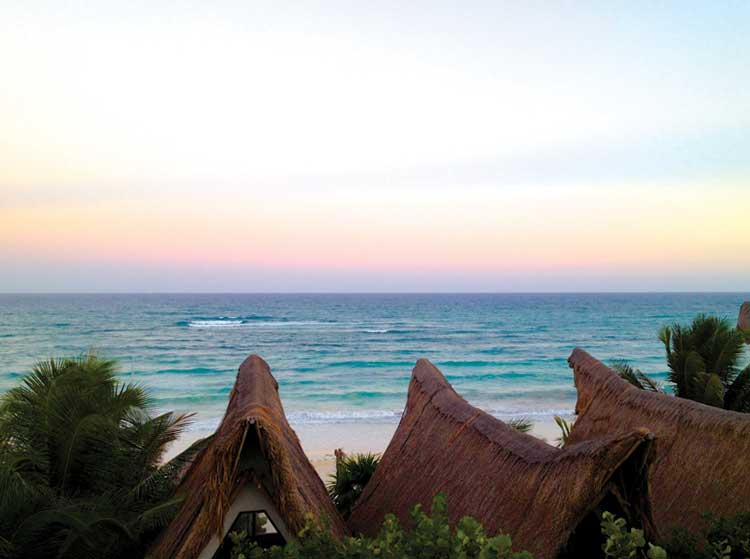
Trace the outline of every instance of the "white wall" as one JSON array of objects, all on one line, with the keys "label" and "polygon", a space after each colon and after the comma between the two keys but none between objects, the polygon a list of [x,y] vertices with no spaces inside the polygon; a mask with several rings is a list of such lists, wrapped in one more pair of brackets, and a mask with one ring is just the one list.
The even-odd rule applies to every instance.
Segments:
[{"label": "white wall", "polygon": [[239,492],[225,517],[221,540],[214,535],[209,541],[198,557],[198,559],[211,559],[231,527],[238,514],[243,511],[253,511],[264,510],[269,516],[271,520],[286,541],[292,539],[290,531],[276,509],[273,503],[265,490],[249,483]]}]

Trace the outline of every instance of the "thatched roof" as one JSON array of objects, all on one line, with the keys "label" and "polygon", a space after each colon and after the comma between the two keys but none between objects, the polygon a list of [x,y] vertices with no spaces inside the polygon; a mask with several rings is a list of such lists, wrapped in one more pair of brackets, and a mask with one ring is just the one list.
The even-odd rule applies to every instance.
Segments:
[{"label": "thatched roof", "polygon": [[465,401],[458,395],[436,367],[422,358],[414,368],[403,417],[378,467],[352,513],[349,524],[353,532],[375,535],[385,514],[393,512],[407,525],[411,507],[418,502],[428,508],[434,495],[442,491],[447,495],[450,518],[454,523],[467,514],[481,521],[490,534],[501,530],[512,535],[515,549],[528,549],[539,559],[550,559],[567,546],[569,551],[578,550],[577,556],[596,556],[601,553],[597,523],[593,527],[594,537],[581,537],[593,547],[589,555],[571,544],[574,530],[582,534],[584,521],[613,489],[625,500],[631,499],[630,516],[649,524],[648,490],[642,486],[633,491],[632,480],[637,484],[647,476],[641,474],[647,463],[650,434],[646,431],[636,431],[603,440],[591,441],[562,450],[516,430]]},{"label": "thatched roof", "polygon": [[341,537],[347,532],[343,522],[333,505],[320,478],[305,455],[296,435],[288,424],[278,393],[278,386],[267,363],[259,356],[251,355],[240,367],[224,418],[208,444],[197,456],[182,480],[178,493],[185,496],[185,501],[174,521],[170,524],[149,556],[155,559],[195,559],[209,541],[212,535],[221,535],[225,515],[236,493],[248,481],[262,481],[253,478],[253,472],[243,471],[239,468],[241,452],[249,441],[256,443],[269,465],[270,479],[262,480],[284,521],[295,533],[303,526],[305,513],[329,517],[334,534]]},{"label": "thatched roof", "polygon": [[700,514],[709,510],[721,516],[747,512],[750,500],[750,415],[727,411],[668,395],[640,390],[620,378],[616,373],[581,349],[575,349],[569,359],[578,392],[576,410],[579,415],[571,434],[571,442],[591,440],[644,427],[655,433],[655,456],[650,476],[652,510],[657,529],[662,536],[668,537],[674,525],[680,525],[695,531],[701,524]]}]

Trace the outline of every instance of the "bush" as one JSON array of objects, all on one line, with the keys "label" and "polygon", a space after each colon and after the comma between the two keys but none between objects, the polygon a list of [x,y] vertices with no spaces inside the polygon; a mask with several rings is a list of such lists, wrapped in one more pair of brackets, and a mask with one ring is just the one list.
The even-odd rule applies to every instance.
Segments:
[{"label": "bush", "polygon": [[744,559],[750,556],[750,513],[744,513],[731,517],[717,518],[706,512],[707,527],[698,534],[693,534],[682,528],[675,529],[670,540],[667,545],[670,557],[674,559]]},{"label": "bush", "polygon": [[408,532],[403,529],[395,515],[386,515],[379,534],[376,538],[360,537],[350,537],[338,542],[332,535],[327,522],[316,519],[310,515],[296,542],[292,542],[281,548],[262,549],[247,541],[243,534],[232,534],[234,545],[231,559],[534,559],[530,552],[512,552],[512,539],[507,535],[488,536],[479,522],[469,517],[462,518],[453,529],[449,523],[445,495],[439,494],[434,498],[429,515],[418,504],[413,508],[411,514],[412,529]]},{"label": "bush", "polygon": [[[445,495],[439,494],[433,500],[429,515],[418,504],[411,510],[411,531],[404,531],[395,515],[386,515],[377,538],[350,537],[338,542],[332,535],[327,522],[309,515],[305,526],[298,535],[298,539],[283,548],[262,549],[247,540],[244,533],[231,535],[233,542],[232,559],[534,559],[528,551],[512,551],[512,538],[507,534],[487,535],[479,522],[469,516],[461,518],[454,528],[450,526]],[[609,513],[604,513],[601,528],[606,541],[602,548],[606,559],[668,559],[664,549],[646,542],[642,530],[628,529],[624,520]]]},{"label": "bush", "polygon": [[649,543],[646,550],[646,541],[642,530],[632,528],[628,531],[625,519],[616,517],[608,512],[604,512],[601,525],[603,535],[607,538],[602,548],[607,559],[625,559],[636,558],[659,559],[667,559],[667,554],[664,549]]}]

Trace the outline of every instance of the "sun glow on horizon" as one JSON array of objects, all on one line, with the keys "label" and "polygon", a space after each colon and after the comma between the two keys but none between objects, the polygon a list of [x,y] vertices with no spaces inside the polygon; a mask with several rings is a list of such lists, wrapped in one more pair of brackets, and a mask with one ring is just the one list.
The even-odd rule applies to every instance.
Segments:
[{"label": "sun glow on horizon", "polygon": [[539,7],[479,2],[472,17],[443,6],[392,6],[383,13],[365,4],[330,9],[227,1],[210,11],[196,6],[180,11],[163,3],[128,7],[43,4],[35,9],[0,7],[0,236],[1,290],[409,290],[742,289],[750,272],[750,156],[750,113],[746,101],[749,40],[741,30],[750,13],[745,7],[688,10],[679,4],[650,9],[647,19],[629,9],[543,8],[559,12],[540,19]]}]

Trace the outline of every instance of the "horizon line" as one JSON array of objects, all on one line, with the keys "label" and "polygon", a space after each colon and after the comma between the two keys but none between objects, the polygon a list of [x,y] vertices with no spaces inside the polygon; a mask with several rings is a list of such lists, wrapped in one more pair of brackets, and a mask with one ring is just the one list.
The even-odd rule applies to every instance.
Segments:
[{"label": "horizon line", "polygon": [[0,296],[15,295],[160,295],[324,295],[612,295],[621,294],[625,295],[674,294],[723,294],[727,295],[749,293],[750,291],[720,290],[607,290],[603,291],[569,290],[567,291],[308,291],[143,291],[0,291]]}]

